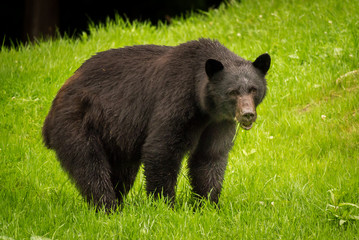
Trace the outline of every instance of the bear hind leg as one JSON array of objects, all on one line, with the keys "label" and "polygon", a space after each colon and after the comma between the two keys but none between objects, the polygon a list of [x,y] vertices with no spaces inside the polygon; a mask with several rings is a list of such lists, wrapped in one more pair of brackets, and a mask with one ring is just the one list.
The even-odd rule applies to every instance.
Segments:
[{"label": "bear hind leg", "polygon": [[122,167],[121,168],[120,172],[117,172],[117,174],[113,174],[111,178],[112,184],[115,191],[116,197],[119,205],[120,204],[121,204],[128,193],[132,187],[135,181],[138,171],[140,167],[140,161],[131,164],[130,166]]},{"label": "bear hind leg", "polygon": [[[83,196],[90,204],[94,204],[96,208],[105,207],[106,211],[114,210],[117,205],[116,195],[111,180],[111,171],[106,154],[101,141],[96,134],[88,134],[85,136],[78,134],[76,138],[65,138],[66,140],[58,145],[57,151],[56,151],[63,167],[67,170],[69,174],[75,182],[77,187]],[[75,142],[67,142],[68,139],[75,139]]]}]

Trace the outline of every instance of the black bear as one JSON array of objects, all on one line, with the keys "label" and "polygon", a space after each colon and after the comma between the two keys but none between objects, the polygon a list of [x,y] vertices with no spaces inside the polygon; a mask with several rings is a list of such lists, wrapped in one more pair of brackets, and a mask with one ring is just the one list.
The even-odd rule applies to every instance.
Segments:
[{"label": "black bear", "polygon": [[53,101],[52,105],[43,127],[44,144],[50,149],[54,149],[61,164],[75,182],[82,195],[96,206],[103,206],[109,210],[122,203],[123,199],[133,185],[140,165],[144,163],[144,171],[147,193],[157,197],[161,194],[167,199],[173,202],[177,177],[184,154],[189,153],[188,166],[191,185],[196,195],[217,203],[220,194],[228,156],[235,135],[237,121],[243,129],[250,129],[256,118],[256,107],[266,95],[266,83],[265,76],[270,66],[271,60],[269,54],[262,54],[253,63],[241,58],[216,41],[200,38],[198,41],[191,41],[175,46],[142,45],[109,50],[101,52],[87,60],[64,84]]}]

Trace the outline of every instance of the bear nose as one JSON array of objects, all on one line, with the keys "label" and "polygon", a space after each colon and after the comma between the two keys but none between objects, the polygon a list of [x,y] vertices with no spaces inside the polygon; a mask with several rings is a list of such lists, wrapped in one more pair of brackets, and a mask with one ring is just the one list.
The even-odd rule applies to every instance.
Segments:
[{"label": "bear nose", "polygon": [[242,118],[244,118],[246,121],[251,122],[252,122],[254,117],[255,117],[255,114],[252,112],[245,112],[247,113],[243,113]]}]

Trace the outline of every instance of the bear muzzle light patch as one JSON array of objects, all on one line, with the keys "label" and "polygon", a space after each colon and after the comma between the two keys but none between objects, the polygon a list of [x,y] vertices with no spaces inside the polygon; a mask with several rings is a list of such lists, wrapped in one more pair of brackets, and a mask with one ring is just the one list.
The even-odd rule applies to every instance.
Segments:
[{"label": "bear muzzle light patch", "polygon": [[239,96],[237,100],[237,107],[235,119],[239,122],[241,127],[246,130],[250,130],[252,128],[253,124],[256,120],[257,116],[253,97],[251,94],[250,94],[243,96]]}]

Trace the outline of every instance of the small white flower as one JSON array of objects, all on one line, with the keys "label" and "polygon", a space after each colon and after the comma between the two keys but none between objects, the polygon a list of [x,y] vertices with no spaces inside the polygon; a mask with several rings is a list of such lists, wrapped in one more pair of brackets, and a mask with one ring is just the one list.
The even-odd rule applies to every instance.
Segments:
[{"label": "small white flower", "polygon": [[326,119],[326,115],[321,115],[321,117],[324,121]]},{"label": "small white flower", "polygon": [[343,50],[342,48],[334,48],[334,55],[336,56],[341,55],[341,54]]}]

